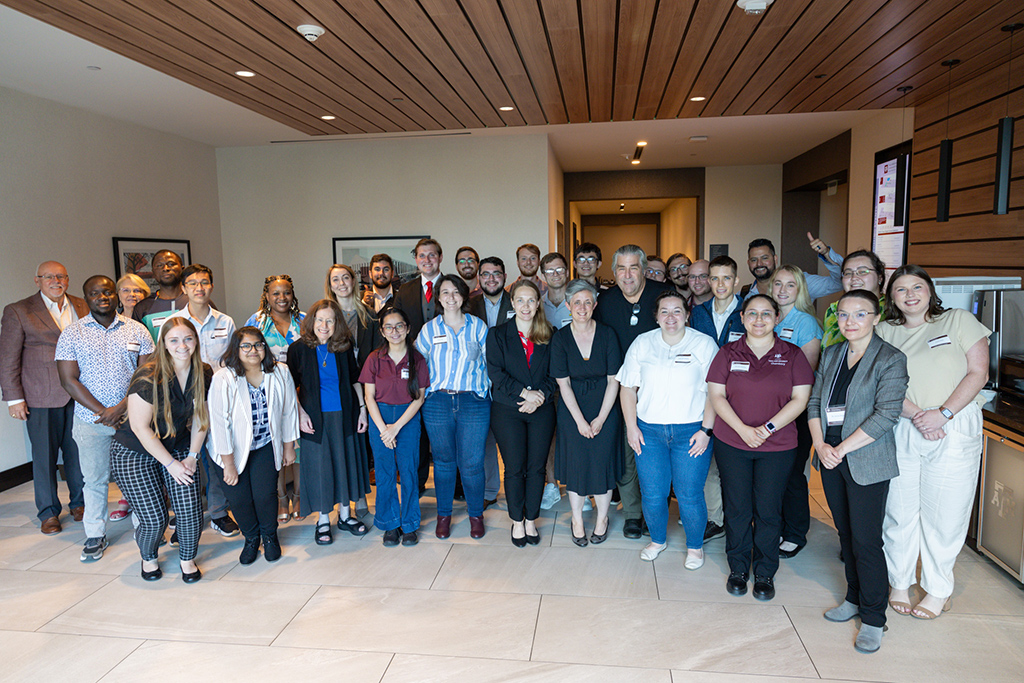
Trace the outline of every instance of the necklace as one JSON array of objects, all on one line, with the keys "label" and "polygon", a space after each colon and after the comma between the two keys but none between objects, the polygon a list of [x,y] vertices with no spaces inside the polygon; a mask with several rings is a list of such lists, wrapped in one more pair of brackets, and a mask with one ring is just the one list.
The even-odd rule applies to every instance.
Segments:
[{"label": "necklace", "polygon": [[324,368],[326,368],[326,362],[329,355],[329,351],[325,350],[324,358],[320,359],[320,350],[319,345],[316,349],[318,360],[321,360],[321,365]]}]

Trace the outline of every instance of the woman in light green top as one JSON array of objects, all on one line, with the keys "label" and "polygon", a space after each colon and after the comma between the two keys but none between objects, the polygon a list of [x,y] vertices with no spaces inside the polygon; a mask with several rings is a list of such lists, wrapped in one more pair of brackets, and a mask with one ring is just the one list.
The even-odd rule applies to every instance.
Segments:
[{"label": "woman in light green top", "polygon": [[[845,293],[857,289],[869,291],[879,297],[882,310],[881,320],[885,320],[885,297],[882,292],[885,276],[885,263],[871,250],[859,250],[848,254],[843,261],[841,269],[842,282]],[[837,302],[833,302],[828,308],[824,317],[824,332],[821,344],[823,349],[846,340],[840,330],[837,320]]]}]

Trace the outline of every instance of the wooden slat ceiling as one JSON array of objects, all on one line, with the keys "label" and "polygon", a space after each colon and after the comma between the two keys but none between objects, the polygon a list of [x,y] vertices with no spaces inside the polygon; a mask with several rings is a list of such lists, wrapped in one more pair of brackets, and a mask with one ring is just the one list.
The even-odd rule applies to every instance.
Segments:
[{"label": "wooden slat ceiling", "polygon": [[[946,92],[948,75],[940,62],[955,57],[963,62],[953,73],[954,84],[1007,63],[1005,24],[1024,20],[1024,2],[1007,0],[777,0],[762,16],[749,16],[727,0],[2,0],[6,5],[310,135],[327,135],[448,130],[549,124],[872,109],[901,105],[898,85],[914,86],[905,103],[911,106]],[[311,22],[328,31],[314,43],[307,42],[294,28]],[[237,78],[237,70],[252,70],[256,78]]]}]

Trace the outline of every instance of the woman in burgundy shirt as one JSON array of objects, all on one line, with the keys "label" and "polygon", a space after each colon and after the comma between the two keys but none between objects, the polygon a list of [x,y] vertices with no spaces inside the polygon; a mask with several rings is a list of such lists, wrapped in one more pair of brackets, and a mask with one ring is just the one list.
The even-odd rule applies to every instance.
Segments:
[{"label": "woman in burgundy shirt", "polygon": [[725,518],[727,554],[730,567],[727,589],[733,595],[745,595],[752,563],[755,578],[753,596],[761,600],[771,600],[775,594],[773,579],[779,563],[779,543],[782,498],[797,449],[797,431],[794,422],[806,407],[815,376],[800,348],[777,337],[773,331],[779,316],[779,305],[767,295],[757,294],[743,302],[742,319],[747,334],[738,340],[724,345],[712,363],[707,377],[709,396],[716,413],[714,455],[721,474]]}]

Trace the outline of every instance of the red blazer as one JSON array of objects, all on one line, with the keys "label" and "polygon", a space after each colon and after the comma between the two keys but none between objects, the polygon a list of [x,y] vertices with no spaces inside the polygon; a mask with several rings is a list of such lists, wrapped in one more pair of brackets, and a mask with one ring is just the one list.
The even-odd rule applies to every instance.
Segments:
[{"label": "red blazer", "polygon": [[[7,401],[24,399],[30,408],[57,408],[66,405],[71,398],[61,386],[57,372],[55,357],[55,349],[60,331],[42,300],[40,292],[5,306],[0,323],[0,385],[3,400]],[[70,295],[66,295],[80,319],[90,313],[84,300]]]}]

